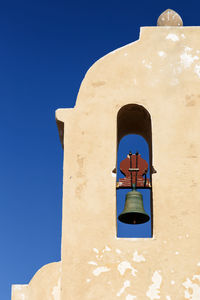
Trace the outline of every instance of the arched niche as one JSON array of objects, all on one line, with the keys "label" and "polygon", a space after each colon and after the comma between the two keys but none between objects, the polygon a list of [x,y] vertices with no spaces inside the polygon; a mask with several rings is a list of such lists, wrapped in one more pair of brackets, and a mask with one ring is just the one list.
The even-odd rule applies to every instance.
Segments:
[{"label": "arched niche", "polygon": [[[132,152],[138,151],[139,153],[143,152],[141,148],[138,150],[138,145],[143,148],[143,145],[149,149],[145,151],[148,153],[148,157],[144,159],[146,159],[148,163],[148,177],[152,185],[152,137],[151,122],[151,118],[149,113],[143,106],[135,104],[127,104],[120,109],[117,116],[117,140],[118,148],[120,149],[119,145],[120,141],[124,143],[125,139],[129,147],[127,149],[134,151]],[[117,219],[117,237],[152,237],[153,233],[153,220],[152,189],[148,189],[148,191],[145,189],[142,190],[138,189],[138,191],[142,193],[144,201],[144,207],[148,203],[148,208],[151,218],[148,224],[134,225],[120,224]],[[117,191],[117,212],[119,215],[119,204],[122,200],[124,205],[125,202],[125,197],[126,193],[131,190],[126,189],[122,191],[119,188]],[[118,153],[117,162],[117,181],[119,178],[119,159],[121,160],[122,155]],[[125,232],[127,227],[127,236],[119,233],[123,227],[123,232]],[[140,231],[140,227],[143,231],[141,236],[137,233]],[[147,235],[143,234],[146,227]],[[125,158],[128,153],[124,153],[124,158]],[[120,174],[121,178],[124,175]]]}]

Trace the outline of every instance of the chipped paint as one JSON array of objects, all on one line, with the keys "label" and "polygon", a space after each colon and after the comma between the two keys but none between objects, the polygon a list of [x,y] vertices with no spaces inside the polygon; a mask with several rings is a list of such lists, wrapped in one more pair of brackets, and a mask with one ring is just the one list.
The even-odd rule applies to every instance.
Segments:
[{"label": "chipped paint", "polygon": [[176,34],[170,33],[166,36],[167,41],[168,40],[172,40],[174,42],[179,41],[179,38]]},{"label": "chipped paint", "polygon": [[115,250],[117,254],[121,254],[121,250],[119,249],[117,249]]},{"label": "chipped paint", "polygon": [[97,263],[93,261],[89,261],[88,264],[93,265],[99,265]]},{"label": "chipped paint", "polygon": [[174,285],[175,283],[175,281],[173,280],[171,280],[171,284]]},{"label": "chipped paint", "polygon": [[52,294],[54,300],[60,300],[60,295],[61,281],[59,277],[59,279],[57,285],[53,287]]},{"label": "chipped paint", "polygon": [[152,69],[152,62],[146,62],[145,58],[144,60],[143,58],[142,62],[146,68],[151,69]]},{"label": "chipped paint", "polygon": [[102,267],[99,267],[94,270],[93,269],[93,274],[94,276],[98,276],[102,273],[110,271],[110,269],[105,266],[100,266]]},{"label": "chipped paint", "polygon": [[200,275],[194,275],[192,279],[193,280],[198,279],[200,282]]},{"label": "chipped paint", "polygon": [[192,51],[193,49],[191,47],[185,46],[184,50],[185,48],[185,51]]},{"label": "chipped paint", "polygon": [[171,297],[167,295],[166,298],[166,300],[171,300]]},{"label": "chipped paint", "polygon": [[139,255],[137,251],[135,251],[133,255],[133,261],[138,262],[144,262],[145,260],[144,256],[143,255]]},{"label": "chipped paint", "polygon": [[152,300],[156,299],[160,299],[160,294],[159,296],[160,292],[160,287],[162,280],[162,276],[158,273],[161,271],[155,271],[152,277],[152,282],[153,282],[149,287],[148,292],[147,290],[146,296]]},{"label": "chipped paint", "polygon": [[180,55],[181,63],[182,64],[184,68],[189,68],[195,60],[199,60],[199,57],[195,55],[196,56],[192,56],[192,55],[185,52],[186,53],[183,53]]},{"label": "chipped paint", "polygon": [[118,270],[122,276],[123,275],[124,275],[126,271],[126,270],[130,269],[131,270],[131,274],[134,276],[136,276],[136,274],[137,270],[131,266],[131,265],[128,261],[125,261],[121,262],[118,266]]},{"label": "chipped paint", "polygon": [[194,68],[194,72],[196,73],[199,78],[200,78],[200,65],[198,64],[196,64]]},{"label": "chipped paint", "polygon": [[166,53],[163,51],[158,51],[158,54],[159,56],[164,58],[165,56],[166,58]]},{"label": "chipped paint", "polygon": [[93,250],[95,253],[99,253],[99,250],[97,248],[93,248]]},{"label": "chipped paint", "polygon": [[122,295],[120,294],[124,294],[122,293],[124,292],[126,288],[130,287],[130,282],[131,281],[128,280],[124,281],[124,282],[123,286],[117,294],[118,297]]},{"label": "chipped paint", "polygon": [[126,300],[131,300],[136,299],[136,296],[129,294],[126,296]]},{"label": "chipped paint", "polygon": [[183,285],[185,288],[186,289],[184,293],[185,297],[185,299],[195,300],[199,300],[200,298],[200,286],[198,284],[194,283],[192,283],[192,282],[188,277],[185,282],[184,281]]},{"label": "chipped paint", "polygon": [[104,253],[106,251],[110,252],[111,250],[111,248],[110,248],[106,245],[104,249],[101,251]]}]

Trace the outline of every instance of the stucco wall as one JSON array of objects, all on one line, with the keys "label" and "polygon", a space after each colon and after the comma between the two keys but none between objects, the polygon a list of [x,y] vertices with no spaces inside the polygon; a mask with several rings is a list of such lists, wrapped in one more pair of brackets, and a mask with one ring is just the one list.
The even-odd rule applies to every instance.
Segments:
[{"label": "stucco wall", "polygon": [[39,269],[32,279],[28,285],[13,285],[12,288],[12,300],[60,300],[61,284],[61,262],[56,262],[45,265],[40,269]]},{"label": "stucco wall", "polygon": [[[199,173],[200,155],[200,27],[147,27],[141,29],[140,40],[110,53],[95,63],[88,71],[82,83],[75,108],[58,110],[56,114],[62,136],[64,127],[64,155],[63,200],[62,249],[62,271],[58,265],[44,274],[42,270],[28,286],[28,300],[80,300],[108,300],[115,299],[134,300],[153,299],[180,300],[185,299],[200,300],[200,228],[199,221],[200,201],[199,197],[200,191]],[[121,107],[131,103],[141,105],[151,114],[152,128],[153,164],[158,173],[152,175],[153,197],[153,239],[116,239],[116,179],[111,171],[116,167],[117,151],[117,114]],[[14,291],[13,300],[21,300]],[[61,283],[57,282],[61,277]]]},{"label": "stucco wall", "polygon": [[[200,149],[200,43],[199,37],[200,27],[153,27],[142,28],[140,40],[110,53],[95,63],[88,71],[81,86],[75,108],[71,110],[57,110],[57,118],[64,123],[64,175],[62,251],[63,270],[61,299],[106,299],[140,299],[200,299],[200,245],[199,241],[200,233],[199,217],[200,205],[199,197],[200,189],[199,179]],[[153,174],[153,206],[154,218],[152,239],[116,239],[116,179],[111,175],[116,163],[117,148],[116,144],[117,130],[116,124],[117,114],[121,107],[131,103],[142,105],[150,113],[152,121],[153,164],[158,173]]]}]

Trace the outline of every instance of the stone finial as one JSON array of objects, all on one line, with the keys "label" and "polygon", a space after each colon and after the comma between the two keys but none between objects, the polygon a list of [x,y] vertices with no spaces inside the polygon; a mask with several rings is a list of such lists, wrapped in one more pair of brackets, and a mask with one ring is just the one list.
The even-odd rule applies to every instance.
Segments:
[{"label": "stone finial", "polygon": [[157,26],[183,26],[183,22],[181,18],[178,13],[171,9],[167,9],[160,15],[157,21]]}]

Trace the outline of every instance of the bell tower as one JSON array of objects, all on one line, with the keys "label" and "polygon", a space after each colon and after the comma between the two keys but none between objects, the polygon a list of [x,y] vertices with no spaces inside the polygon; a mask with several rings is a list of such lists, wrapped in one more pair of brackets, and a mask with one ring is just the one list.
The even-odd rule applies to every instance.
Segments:
[{"label": "bell tower", "polygon": [[[81,85],[75,107],[71,109],[60,109],[56,111],[56,116],[60,137],[64,150],[62,245],[62,261],[50,264],[39,270],[28,285],[13,286],[12,300],[103,300],[134,300],[158,299],[167,300],[200,299],[200,184],[199,177],[200,153],[200,27],[184,27],[180,16],[172,10],[167,10],[160,16],[156,27],[141,27],[139,40],[114,51],[97,61],[88,71]],[[116,189],[118,185],[115,174],[118,144],[121,138],[130,133],[139,134],[145,138],[149,147],[149,176],[145,177],[145,171],[133,183],[137,184],[127,198],[137,198],[137,205],[142,200],[137,189],[139,180],[151,189],[151,215],[142,212],[146,222],[152,222],[152,238],[117,238]],[[141,168],[133,164],[128,172],[140,172]],[[140,226],[134,218],[131,226]]]}]

